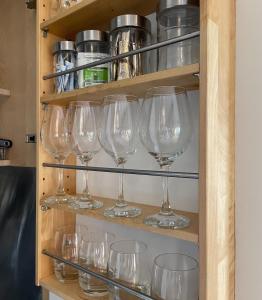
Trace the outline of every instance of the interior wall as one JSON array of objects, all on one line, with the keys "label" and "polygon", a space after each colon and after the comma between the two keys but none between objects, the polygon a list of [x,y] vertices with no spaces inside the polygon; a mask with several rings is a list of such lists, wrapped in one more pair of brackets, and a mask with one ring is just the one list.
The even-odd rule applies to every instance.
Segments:
[{"label": "interior wall", "polygon": [[10,159],[12,164],[24,166],[35,166],[35,144],[25,144],[25,135],[28,133],[35,133],[35,104],[36,86],[35,82],[36,74],[36,53],[35,49],[36,41],[35,18],[35,10],[31,10],[27,9],[24,0],[15,1],[5,0],[0,0],[0,88],[5,88],[11,90],[11,97],[0,101],[0,138],[5,138],[13,140],[13,146],[8,155],[8,159]]},{"label": "interior wall", "polygon": [[237,52],[236,119],[236,240],[236,300],[262,300],[262,286],[260,282],[262,275],[262,262],[261,258],[262,250],[262,231],[261,218],[262,206],[261,195],[262,189],[261,180],[262,158],[261,160],[262,146],[261,124],[262,108],[262,95],[261,91],[262,75],[261,77],[262,63],[261,55],[262,51],[262,46],[260,29],[262,25],[261,12],[262,8],[262,4],[261,0],[237,0]]}]

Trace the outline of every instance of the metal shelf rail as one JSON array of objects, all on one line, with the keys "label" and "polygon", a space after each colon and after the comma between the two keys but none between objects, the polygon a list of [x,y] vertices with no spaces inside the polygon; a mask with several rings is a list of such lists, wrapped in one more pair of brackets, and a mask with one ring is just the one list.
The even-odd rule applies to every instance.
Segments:
[{"label": "metal shelf rail", "polygon": [[123,283],[113,279],[108,276],[108,275],[95,272],[92,270],[84,266],[72,262],[62,258],[54,254],[47,250],[43,250],[42,253],[43,254],[57,260],[66,264],[78,270],[86,273],[106,283],[107,284],[112,285],[126,291],[128,293],[140,298],[140,299],[147,300],[156,300],[156,299],[139,291],[132,288],[128,286],[123,284]]},{"label": "metal shelf rail", "polygon": [[96,172],[115,173],[119,173],[137,175],[155,176],[159,177],[160,176],[169,177],[180,178],[198,180],[199,178],[199,173],[193,172],[174,172],[166,171],[144,170],[134,169],[114,168],[102,167],[82,166],[68,165],[60,164],[46,163],[42,163],[43,167],[54,168],[59,168],[73,170],[91,171]]},{"label": "metal shelf rail", "polygon": [[195,32],[177,37],[169,39],[168,40],[152,44],[139,49],[134,50],[114,56],[105,58],[97,61],[80,66],[76,67],[70,69],[65,71],[47,74],[48,75],[43,76],[43,80],[46,80],[61,76],[88,68],[91,68],[100,65],[112,62],[112,61],[135,55],[153,50],[166,46],[186,40],[196,37],[200,36],[200,31],[195,31]]}]

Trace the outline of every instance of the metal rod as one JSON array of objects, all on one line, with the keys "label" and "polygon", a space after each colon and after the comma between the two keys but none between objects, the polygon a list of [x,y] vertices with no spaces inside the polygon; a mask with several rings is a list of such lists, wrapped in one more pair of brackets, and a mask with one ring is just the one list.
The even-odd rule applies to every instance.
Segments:
[{"label": "metal rod", "polygon": [[108,57],[94,62],[83,65],[76,67],[70,69],[65,71],[48,74],[42,77],[45,81],[46,80],[64,75],[78,71],[88,68],[91,68],[100,65],[104,64],[120,59],[134,55],[153,50],[176,43],[196,37],[200,35],[200,31],[195,31],[195,32],[177,37],[170,39],[141,48],[117,55],[112,57]]},{"label": "metal rod", "polygon": [[86,273],[108,284],[114,285],[114,286],[126,291],[128,293],[140,298],[140,299],[147,300],[157,300],[143,293],[124,285],[113,279],[107,276],[100,273],[97,273],[93,271],[88,268],[72,262],[64,259],[46,250],[43,250],[42,253],[43,254],[57,260],[66,264],[78,270]]},{"label": "metal rod", "polygon": [[163,171],[145,170],[131,169],[115,168],[99,167],[83,166],[67,165],[61,164],[43,163],[43,167],[56,168],[68,169],[75,170],[84,170],[97,172],[114,173],[120,173],[137,175],[158,176],[173,177],[177,178],[194,179],[199,179],[199,173],[189,172],[169,172]]}]

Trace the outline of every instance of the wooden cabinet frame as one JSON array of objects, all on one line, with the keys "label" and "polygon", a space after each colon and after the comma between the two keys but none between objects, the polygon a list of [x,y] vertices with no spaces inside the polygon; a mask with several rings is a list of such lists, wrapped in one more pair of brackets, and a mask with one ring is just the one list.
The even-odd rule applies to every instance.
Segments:
[{"label": "wooden cabinet frame", "polygon": [[[235,292],[234,274],[235,270],[235,251],[234,184],[234,142],[235,60],[235,0],[200,0],[201,22],[201,30],[200,91],[200,185],[199,222],[200,280],[200,300],[233,300]],[[87,13],[92,16],[95,7],[101,11],[99,18],[96,18],[94,25],[104,29],[105,21],[109,20],[111,14],[123,13],[129,11],[145,14],[151,13],[156,4],[156,0],[110,0],[84,0],[80,5],[49,20],[49,0],[38,0],[37,7],[37,128],[38,135],[37,156],[37,244],[36,248],[37,270],[36,284],[38,284],[51,274],[52,270],[49,259],[41,254],[43,248],[48,247],[53,235],[54,226],[61,224],[75,221],[75,214],[65,210],[50,210],[44,213],[40,209],[40,199],[54,190],[53,179],[55,170],[41,167],[43,162],[52,160],[42,149],[39,136],[41,117],[41,101],[52,102],[52,81],[43,81],[42,76],[52,70],[52,46],[55,41],[65,37],[65,28],[75,26],[75,30],[81,28],[81,21]],[[75,172],[67,171],[66,175],[67,185],[70,192],[75,192]],[[73,35],[72,31],[68,33],[67,38]],[[59,100],[54,96],[54,100],[59,104]],[[43,285],[48,288],[47,280]],[[42,29],[50,29],[44,33]],[[92,19],[88,18],[89,26]]]}]

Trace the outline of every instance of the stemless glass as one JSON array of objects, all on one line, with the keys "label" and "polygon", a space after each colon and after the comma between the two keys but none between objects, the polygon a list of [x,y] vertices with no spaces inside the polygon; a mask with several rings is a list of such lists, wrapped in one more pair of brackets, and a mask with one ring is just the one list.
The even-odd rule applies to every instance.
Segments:
[{"label": "stemless glass", "polygon": [[[69,106],[69,127],[70,143],[73,151],[80,160],[82,164],[88,166],[88,164],[92,159],[96,153],[100,150],[100,146],[98,138],[99,108],[96,102],[89,101],[83,102],[76,101],[78,102],[71,102]],[[74,208],[79,209],[85,208],[90,209],[96,209],[102,207],[103,203],[100,201],[93,199],[89,192],[88,183],[88,171],[84,171],[85,185],[84,189],[81,195],[77,195],[75,201],[72,201],[70,205]]]},{"label": "stemless glass", "polygon": [[[191,115],[186,90],[182,87],[166,86],[151,88],[146,94],[142,107],[141,119],[140,138],[142,143],[150,154],[156,159],[162,169],[168,171],[171,165],[179,156],[183,154],[190,141],[192,133]],[[148,217],[144,219],[145,224],[166,228],[183,228],[188,226],[190,221],[187,217],[178,215],[171,209],[168,190],[168,177],[163,177],[163,200],[161,209],[159,213]]]},{"label": "stemless glass", "polygon": [[[43,146],[45,150],[57,160],[59,164],[64,164],[65,159],[67,158],[70,153],[70,149],[68,129],[67,116],[67,110],[66,108],[54,105],[49,105],[45,107],[43,120],[41,128],[40,137]],[[64,185],[64,176],[63,169],[58,168],[58,185],[56,194],[46,198],[45,201],[48,204],[58,204],[65,203],[72,198],[65,192]]]},{"label": "stemless glass", "polygon": [[[138,134],[138,129],[139,105],[138,100],[135,96],[127,95],[112,95],[104,98],[104,102],[103,109],[101,127],[99,139],[103,148],[114,160],[117,166],[121,166],[123,169],[129,155],[135,154]],[[118,199],[115,204],[115,206],[105,210],[104,215],[110,217],[135,217],[141,214],[141,210],[136,207],[129,206],[125,200],[124,196],[123,181],[123,174],[120,174],[119,181],[119,190]]]},{"label": "stemless glass", "polygon": [[[145,294],[149,294],[150,290],[150,273],[148,261],[148,256],[147,245],[143,242],[132,240],[127,240],[125,241],[119,241],[112,244],[110,248],[110,254],[108,264],[108,272],[109,276],[120,281],[124,284]],[[110,286],[110,300],[129,299],[139,299],[138,297],[132,296],[125,291],[114,286]]]},{"label": "stemless glass", "polygon": [[153,269],[151,287],[151,295],[154,299],[165,300],[198,300],[198,262],[193,258],[182,254],[176,253],[169,253],[167,254],[162,254],[156,257],[154,261],[154,265]]},{"label": "stemless glass", "polygon": [[[79,263],[84,266],[96,272],[101,273],[107,273],[107,266],[109,255],[109,249],[112,242],[114,241],[115,237],[113,234],[106,232],[88,232],[88,233],[84,240],[81,241],[81,245],[79,251]],[[102,296],[108,293],[108,287],[105,283],[98,279],[86,273],[79,271],[79,284],[81,288],[82,293],[81,294],[82,297],[86,297],[89,299],[90,296]]]},{"label": "stemless glass", "polygon": [[[60,256],[65,259],[77,263],[78,259],[79,243],[79,236],[75,231],[73,226],[67,226],[58,229],[55,234],[55,238],[54,245],[56,255]],[[60,282],[65,283],[70,283],[78,278],[78,274],[77,270],[64,263],[54,259],[54,269],[56,277]]]}]

